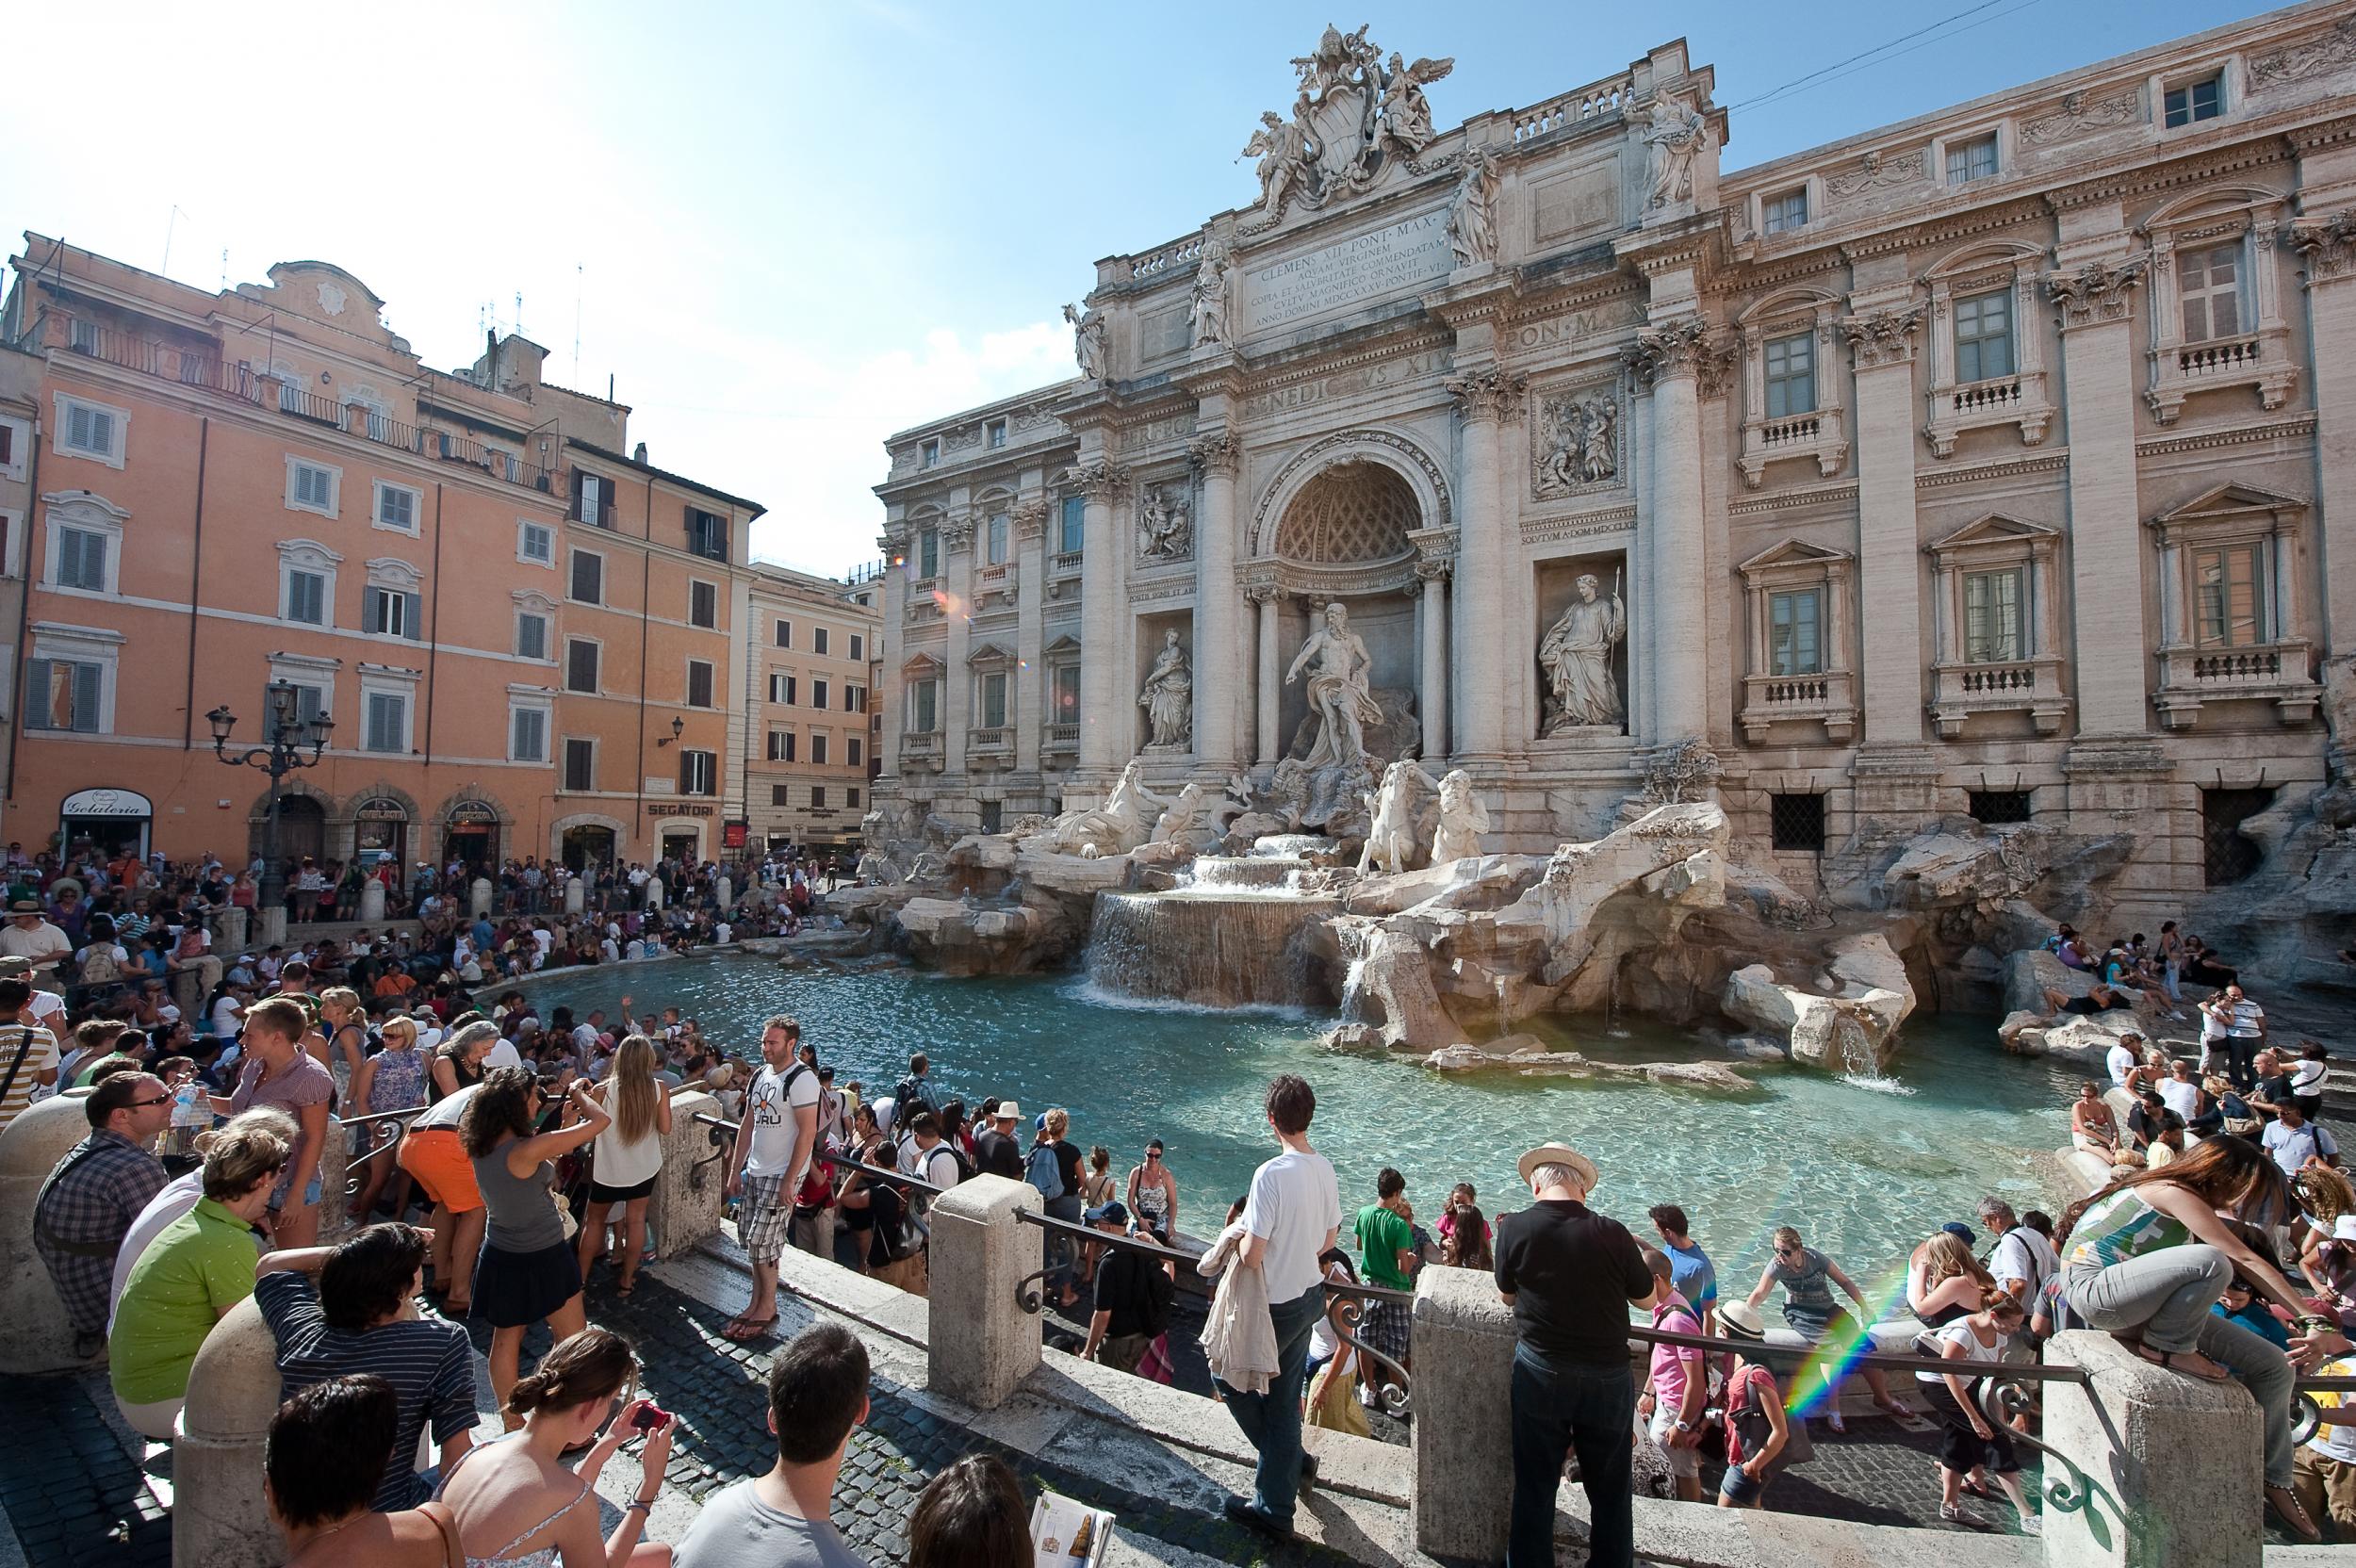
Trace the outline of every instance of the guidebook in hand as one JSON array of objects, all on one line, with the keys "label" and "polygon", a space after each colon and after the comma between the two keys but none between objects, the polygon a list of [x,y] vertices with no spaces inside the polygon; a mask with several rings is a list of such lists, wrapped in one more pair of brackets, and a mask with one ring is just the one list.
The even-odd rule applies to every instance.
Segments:
[{"label": "guidebook in hand", "polygon": [[1109,1512],[1087,1508],[1073,1500],[1042,1489],[1036,1503],[1030,1529],[1037,1568],[1095,1568],[1101,1561],[1114,1518]]}]

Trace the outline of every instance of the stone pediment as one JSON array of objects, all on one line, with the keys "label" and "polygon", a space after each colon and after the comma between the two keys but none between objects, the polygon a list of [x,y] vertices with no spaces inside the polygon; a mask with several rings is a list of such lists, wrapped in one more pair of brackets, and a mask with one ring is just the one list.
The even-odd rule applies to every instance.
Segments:
[{"label": "stone pediment", "polygon": [[1979,546],[2053,542],[2059,538],[2057,530],[2025,522],[1996,513],[1989,513],[1971,522],[1926,547],[1931,553],[1940,554]]},{"label": "stone pediment", "polygon": [[921,678],[926,676],[940,672],[944,666],[941,661],[929,653],[920,651],[911,655],[902,665],[904,674]]},{"label": "stone pediment", "polygon": [[2276,514],[2305,511],[2310,504],[2306,499],[2283,496],[2241,483],[2230,482],[2215,487],[2150,519],[2150,526],[2163,528],[2196,523],[2213,518],[2247,515],[2253,513]]},{"label": "stone pediment", "polygon": [[971,649],[967,659],[968,665],[977,667],[1002,667],[1014,662],[1014,655],[1003,645],[990,642],[985,642]]},{"label": "stone pediment", "polygon": [[1780,566],[1808,565],[1849,561],[1854,558],[1846,552],[1826,548],[1798,540],[1785,540],[1775,545],[1738,565],[1738,573],[1748,575]]},{"label": "stone pediment", "polygon": [[1076,638],[1068,633],[1057,637],[1047,645],[1042,651],[1044,655],[1075,654],[1080,652],[1081,645]]}]

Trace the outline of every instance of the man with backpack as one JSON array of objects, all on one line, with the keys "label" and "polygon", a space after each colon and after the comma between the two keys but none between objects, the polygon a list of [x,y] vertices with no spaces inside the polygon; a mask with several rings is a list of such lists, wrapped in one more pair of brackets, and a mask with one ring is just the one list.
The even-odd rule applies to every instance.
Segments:
[{"label": "man with backpack", "polygon": [[800,1030],[795,1019],[778,1014],[762,1025],[761,1051],[765,1065],[748,1089],[731,1159],[727,1192],[742,1199],[738,1214],[738,1236],[751,1262],[754,1281],[751,1304],[723,1329],[724,1336],[742,1343],[762,1337],[776,1322],[778,1265],[786,1242],[797,1193],[815,1153],[819,1086],[814,1071],[794,1058]]},{"label": "man with backpack", "polygon": [[[941,1121],[931,1109],[917,1110],[908,1125],[908,1135],[898,1147],[897,1167],[901,1173],[947,1191],[973,1173],[963,1152],[942,1135]],[[928,1217],[934,1196],[911,1189],[908,1204],[910,1218],[922,1234],[929,1235]]]},{"label": "man with backpack", "polygon": [[931,1102],[925,1077],[928,1068],[928,1059],[923,1053],[912,1054],[909,1062],[909,1072],[895,1087],[892,1096],[893,1108],[892,1126],[903,1129],[908,1128],[913,1116],[920,1111],[935,1111],[939,1108]]}]

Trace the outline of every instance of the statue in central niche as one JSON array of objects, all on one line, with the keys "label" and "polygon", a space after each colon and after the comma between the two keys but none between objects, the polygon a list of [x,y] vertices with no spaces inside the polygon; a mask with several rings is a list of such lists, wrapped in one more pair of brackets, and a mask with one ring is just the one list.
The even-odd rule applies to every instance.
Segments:
[{"label": "statue in central niche", "polygon": [[1312,629],[1285,677],[1287,685],[1297,680],[1305,665],[1311,669],[1306,690],[1312,715],[1321,726],[1304,763],[1311,770],[1331,764],[1358,765],[1365,755],[1364,725],[1380,722],[1383,711],[1370,694],[1370,658],[1363,640],[1349,629],[1346,607],[1337,601],[1325,606],[1321,624]]},{"label": "statue in central niche", "polygon": [[1599,597],[1600,583],[1594,575],[1581,575],[1575,584],[1577,596],[1542,642],[1538,660],[1546,678],[1548,720],[1543,732],[1549,736],[1574,727],[1620,726],[1625,711],[1612,670],[1613,651],[1626,635],[1626,613],[1616,577],[1610,599]]}]

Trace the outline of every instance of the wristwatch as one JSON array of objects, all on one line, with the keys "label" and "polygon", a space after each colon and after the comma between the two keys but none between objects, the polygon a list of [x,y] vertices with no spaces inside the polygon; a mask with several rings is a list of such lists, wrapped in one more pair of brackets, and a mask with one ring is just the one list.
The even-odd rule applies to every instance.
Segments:
[{"label": "wristwatch", "polygon": [[1676,1423],[1675,1429],[1680,1433],[1690,1433],[1695,1429],[1693,1424],[1681,1419]]}]

